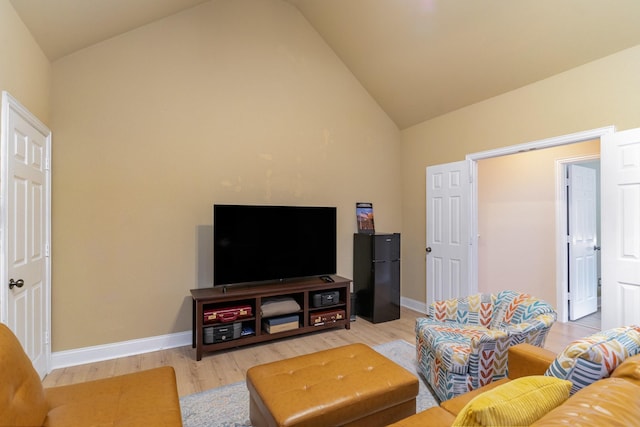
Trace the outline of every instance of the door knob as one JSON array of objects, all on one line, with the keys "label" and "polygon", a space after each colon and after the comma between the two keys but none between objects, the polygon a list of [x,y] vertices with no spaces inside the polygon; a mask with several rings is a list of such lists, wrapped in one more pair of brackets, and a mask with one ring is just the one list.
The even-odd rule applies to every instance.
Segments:
[{"label": "door knob", "polygon": [[16,287],[20,288],[24,286],[24,280],[20,279],[19,279],[16,281],[15,282],[13,278],[9,280],[9,289],[14,289],[12,288]]},{"label": "door knob", "polygon": [[431,247],[427,247],[426,250],[427,253],[429,253],[433,250],[432,249]]}]

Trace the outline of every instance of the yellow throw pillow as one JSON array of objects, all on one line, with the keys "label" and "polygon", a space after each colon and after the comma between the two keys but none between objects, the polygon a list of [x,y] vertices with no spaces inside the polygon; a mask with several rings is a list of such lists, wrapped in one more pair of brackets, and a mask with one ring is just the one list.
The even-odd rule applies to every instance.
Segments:
[{"label": "yellow throw pillow", "polygon": [[556,407],[563,403],[569,396],[572,382],[548,376],[529,376],[516,379],[481,394],[477,396],[465,405],[454,421],[453,426],[528,426]]}]

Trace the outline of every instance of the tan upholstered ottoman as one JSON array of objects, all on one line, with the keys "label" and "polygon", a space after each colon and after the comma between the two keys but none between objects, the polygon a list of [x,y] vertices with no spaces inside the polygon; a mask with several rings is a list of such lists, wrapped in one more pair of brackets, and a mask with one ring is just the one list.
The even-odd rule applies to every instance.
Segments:
[{"label": "tan upholstered ottoman", "polygon": [[416,398],[419,386],[417,377],[395,363],[364,344],[354,344],[252,367],[247,371],[247,385],[250,395],[250,416],[252,424],[257,427],[270,426],[383,426],[414,414],[416,410]]}]

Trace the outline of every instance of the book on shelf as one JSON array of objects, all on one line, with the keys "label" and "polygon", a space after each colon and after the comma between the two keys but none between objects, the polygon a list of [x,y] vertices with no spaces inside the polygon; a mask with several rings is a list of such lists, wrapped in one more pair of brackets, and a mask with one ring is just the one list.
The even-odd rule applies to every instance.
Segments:
[{"label": "book on shelf", "polygon": [[374,216],[372,203],[368,202],[356,202],[356,209],[357,227],[358,233],[362,233],[371,234],[375,233]]},{"label": "book on shelf", "polygon": [[296,329],[299,327],[299,315],[290,315],[288,316],[276,317],[265,319],[263,322],[263,327],[265,331],[270,334]]}]

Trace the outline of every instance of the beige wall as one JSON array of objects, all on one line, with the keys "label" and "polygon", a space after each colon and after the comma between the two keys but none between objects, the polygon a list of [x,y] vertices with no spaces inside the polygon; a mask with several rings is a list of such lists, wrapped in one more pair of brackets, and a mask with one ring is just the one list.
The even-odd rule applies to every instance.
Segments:
[{"label": "beige wall", "polygon": [[590,155],[600,155],[600,140],[586,142],[486,159],[478,161],[478,289],[482,292],[496,293],[505,289],[515,289],[535,295],[556,306],[556,259],[557,255],[556,220],[556,196],[557,182],[556,161]]},{"label": "beige wall", "polygon": [[640,126],[640,45],[523,88],[422,123],[400,132],[295,9],[284,2],[270,1],[215,1],[65,57],[51,66],[8,2],[0,2],[0,89],[9,91],[53,130],[53,351],[184,331],[190,329],[189,289],[199,286],[197,272],[207,268],[197,257],[197,230],[211,224],[211,204],[218,202],[241,203],[336,205],[339,210],[338,273],[351,277],[351,233],[355,230],[354,202],[374,201],[378,230],[403,232],[403,297],[425,301],[425,167],[458,160],[471,153],[613,124],[621,130]]},{"label": "beige wall", "polygon": [[[424,251],[426,239],[425,230],[425,166],[462,160],[468,154],[615,124],[619,130],[640,127],[640,45],[632,48],[522,88],[417,125],[402,131],[403,251],[403,296],[419,301],[426,301]],[[545,283],[540,286],[555,286],[555,283]]]},{"label": "beige wall", "polygon": [[49,124],[50,112],[49,108],[51,79],[51,65],[46,57],[14,10],[9,1],[0,1],[0,91],[7,91],[45,124]]},{"label": "beige wall", "polygon": [[53,181],[53,351],[57,351],[191,330],[190,289],[209,284],[198,283],[198,229],[211,224],[213,203],[329,205],[338,207],[338,273],[352,278],[352,234],[355,230],[355,202],[372,201],[378,230],[401,231],[400,156],[400,131],[293,6],[280,0],[213,1],[65,57],[53,63],[52,124],[55,139]]}]

